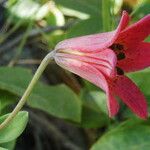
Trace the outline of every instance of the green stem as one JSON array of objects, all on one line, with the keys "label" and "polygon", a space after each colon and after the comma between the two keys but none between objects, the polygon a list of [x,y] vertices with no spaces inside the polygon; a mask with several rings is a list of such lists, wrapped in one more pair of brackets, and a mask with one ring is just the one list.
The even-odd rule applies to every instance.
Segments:
[{"label": "green stem", "polygon": [[111,1],[109,0],[102,0],[102,15],[103,27],[103,31],[105,31],[105,32],[110,30],[111,19],[110,14],[110,5]]},{"label": "green stem", "polygon": [[53,52],[50,53],[44,58],[36,72],[30,83],[27,88],[22,97],[15,108],[14,109],[6,119],[0,124],[0,130],[6,127],[9,123],[17,114],[22,108],[30,95],[30,94],[32,91],[35,85],[39,79],[46,67],[50,61],[51,60],[53,59]]}]

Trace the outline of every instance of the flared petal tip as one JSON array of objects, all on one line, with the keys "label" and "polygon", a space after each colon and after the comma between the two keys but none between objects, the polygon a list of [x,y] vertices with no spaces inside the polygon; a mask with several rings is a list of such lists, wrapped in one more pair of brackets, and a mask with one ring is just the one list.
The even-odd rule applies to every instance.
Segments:
[{"label": "flared petal tip", "polygon": [[119,106],[118,104],[115,110],[108,111],[108,114],[110,118],[112,118],[116,116],[119,110]]},{"label": "flared petal tip", "polygon": [[118,113],[120,106],[119,108],[119,103],[118,102],[113,94],[113,93],[110,88],[106,91],[107,95],[108,98],[107,101],[108,114],[110,118],[112,118]]},{"label": "flared petal tip", "polygon": [[139,117],[144,120],[147,120],[148,118],[148,111],[144,111],[143,113],[138,114],[138,118]]},{"label": "flared petal tip", "polygon": [[122,15],[128,15],[128,12],[125,10],[123,10],[122,13]]},{"label": "flared petal tip", "polygon": [[108,114],[110,118],[112,118],[116,116],[118,114],[120,107],[117,101],[115,99],[116,103],[115,105],[117,106],[113,106],[111,110],[109,107],[108,111]]}]

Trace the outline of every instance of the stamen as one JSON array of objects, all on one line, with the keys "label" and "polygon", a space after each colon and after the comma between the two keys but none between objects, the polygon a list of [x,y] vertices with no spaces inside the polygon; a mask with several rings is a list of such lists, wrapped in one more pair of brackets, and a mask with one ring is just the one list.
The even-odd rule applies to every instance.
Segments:
[{"label": "stamen", "polygon": [[117,59],[120,60],[125,59],[126,56],[125,55],[123,52],[121,52],[117,55]]},{"label": "stamen", "polygon": [[121,68],[117,67],[116,66],[117,74],[120,75],[124,75],[124,72]]},{"label": "stamen", "polygon": [[118,43],[115,43],[113,44],[109,47],[113,50],[117,50],[115,51],[122,50],[124,49],[124,46]]},{"label": "stamen", "polygon": [[83,56],[85,55],[85,53],[73,50],[69,49],[59,49],[58,52],[61,53],[71,54]]}]

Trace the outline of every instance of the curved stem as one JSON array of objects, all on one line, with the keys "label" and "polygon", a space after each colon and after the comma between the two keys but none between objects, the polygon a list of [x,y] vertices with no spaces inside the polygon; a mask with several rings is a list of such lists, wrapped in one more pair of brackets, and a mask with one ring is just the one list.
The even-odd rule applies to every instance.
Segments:
[{"label": "curved stem", "polygon": [[15,108],[14,109],[10,114],[0,125],[0,130],[7,126],[9,123],[17,114],[22,108],[25,103],[30,95],[30,94],[34,87],[37,82],[42,74],[46,67],[50,61],[51,60],[53,59],[53,52],[52,52],[47,55],[46,56],[42,61],[35,74],[27,88],[22,97]]}]

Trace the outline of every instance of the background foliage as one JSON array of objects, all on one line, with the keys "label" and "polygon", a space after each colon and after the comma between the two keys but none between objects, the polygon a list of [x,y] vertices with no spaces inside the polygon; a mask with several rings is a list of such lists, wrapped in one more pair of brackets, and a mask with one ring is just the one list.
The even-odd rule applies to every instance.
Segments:
[{"label": "background foliage", "polygon": [[[120,102],[122,106],[118,115],[114,118],[110,119],[107,114],[105,93],[90,83],[58,67],[55,63],[51,63],[45,71],[40,81],[29,98],[27,103],[24,107],[24,111],[21,111],[7,127],[0,131],[0,150],[79,150],[122,150],[126,149],[131,150],[149,150],[150,130],[150,123],[149,119],[145,121],[138,119],[135,115],[131,113],[129,109]],[[4,120],[8,114],[14,107],[25,90],[35,71],[45,55],[54,48],[57,43],[65,39],[77,36],[109,31],[115,29],[119,21],[122,10],[128,11],[132,17],[132,23],[138,20],[150,12],[150,0],[49,0],[0,0],[0,65],[0,123]],[[136,73],[128,74],[140,88],[146,96],[150,105],[150,89],[149,91],[150,80],[149,76],[150,70],[148,69]],[[150,41],[148,37],[147,41]]]}]

